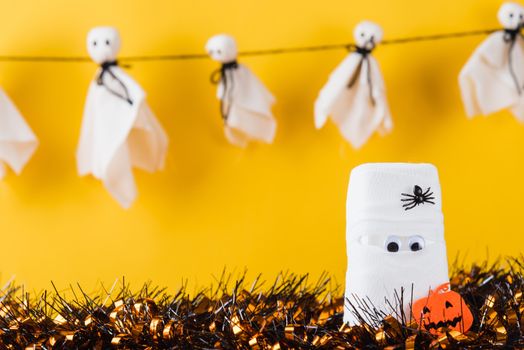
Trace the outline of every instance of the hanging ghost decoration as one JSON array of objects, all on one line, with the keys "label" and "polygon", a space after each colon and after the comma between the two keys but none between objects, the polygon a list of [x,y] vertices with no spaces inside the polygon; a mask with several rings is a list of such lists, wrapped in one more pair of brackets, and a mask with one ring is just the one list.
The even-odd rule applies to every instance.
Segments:
[{"label": "hanging ghost decoration", "polygon": [[38,141],[32,130],[27,124],[20,112],[2,89],[0,89],[0,179],[4,178],[6,171],[5,165],[8,165],[18,175],[34,153],[38,145]]},{"label": "hanging ghost decoration", "polygon": [[524,20],[524,7],[515,3],[503,3],[498,12],[498,20],[504,29],[493,33],[476,49],[459,74],[459,82],[462,98],[468,118],[477,115],[487,115],[508,108],[519,121],[524,122],[524,41],[520,33]]},{"label": "hanging ghost decoration", "polygon": [[235,41],[230,35],[215,35],[207,41],[206,50],[212,59],[222,64],[221,68],[214,72],[211,78],[213,83],[218,84],[217,97],[220,101],[220,110],[224,123],[225,136],[231,144],[245,148],[250,141],[261,141],[267,143],[272,143],[276,132],[276,122],[270,109],[275,102],[275,98],[257,77],[244,65],[237,62],[237,46]]},{"label": "hanging ghost decoration", "polygon": [[449,282],[445,240],[441,207],[441,193],[437,170],[432,164],[391,163],[363,164],[353,169],[350,178],[347,199],[347,253],[348,257],[346,281],[344,321],[354,325],[364,321],[374,325],[378,321],[364,312],[371,307],[386,314],[400,315],[403,311],[409,320],[410,302],[428,296],[429,291]]},{"label": "hanging ghost decoration", "polygon": [[382,41],[383,35],[382,29],[378,25],[368,21],[364,21],[357,25],[354,31],[354,36],[356,47],[339,65],[331,74],[327,82],[321,90],[314,106],[316,129],[323,128],[329,116],[338,127],[344,138],[356,148],[360,148],[376,130],[383,134],[392,130],[392,121],[386,97],[385,86],[377,61],[371,54],[376,45]]},{"label": "hanging ghost decoration", "polygon": [[130,207],[136,196],[136,188],[132,168],[136,167],[152,172],[163,168],[168,142],[166,134],[147,103],[145,93],[139,85],[118,66],[117,55],[120,48],[120,37],[116,29],[109,27],[96,27],[90,31],[87,37],[87,49],[92,60],[100,66],[95,78],[90,85],[85,106],[81,133],[77,154],[77,165],[80,176],[90,174],[101,180],[108,191],[124,208]]}]

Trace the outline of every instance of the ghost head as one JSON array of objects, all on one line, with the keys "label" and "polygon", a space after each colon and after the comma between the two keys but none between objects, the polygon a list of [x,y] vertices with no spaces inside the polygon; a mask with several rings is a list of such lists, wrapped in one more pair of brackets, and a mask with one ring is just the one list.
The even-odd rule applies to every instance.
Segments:
[{"label": "ghost head", "polygon": [[500,8],[497,15],[500,24],[506,29],[518,29],[523,25],[524,21],[524,8],[521,4],[513,3],[508,2],[503,4]]},{"label": "ghost head", "polygon": [[381,42],[383,38],[383,33],[382,28],[378,25],[370,21],[362,21],[355,27],[354,32],[354,36],[355,42],[358,47],[369,49],[374,49],[375,45]]},{"label": "ghost head", "polygon": [[224,34],[212,36],[207,42],[206,45],[206,50],[209,55],[212,59],[221,63],[227,63],[235,61],[237,57],[237,46],[234,38],[228,35]]},{"label": "ghost head", "polygon": [[93,61],[99,64],[106,62],[115,61],[121,45],[120,36],[116,28],[111,27],[96,27],[91,29],[87,37],[87,46],[88,52]]},{"label": "ghost head", "polygon": [[[390,307],[385,302],[385,298],[395,305],[395,292],[400,293],[404,289],[404,307],[408,306],[413,291],[413,301],[426,296],[430,288],[435,288],[448,281],[447,259],[441,208],[441,195],[437,169],[431,164],[391,163],[362,164],[351,172],[347,201],[347,243],[348,265],[346,280],[346,298],[360,300],[369,298],[376,308],[387,313],[391,313]],[[353,314],[346,308],[344,318],[346,322],[357,323]]]}]

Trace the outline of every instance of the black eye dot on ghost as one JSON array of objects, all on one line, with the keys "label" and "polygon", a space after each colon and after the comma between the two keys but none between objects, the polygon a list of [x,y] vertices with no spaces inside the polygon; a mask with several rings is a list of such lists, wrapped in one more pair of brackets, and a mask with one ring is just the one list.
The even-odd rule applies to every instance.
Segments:
[{"label": "black eye dot on ghost", "polygon": [[92,45],[95,46],[97,46],[97,41],[93,41]]},{"label": "black eye dot on ghost", "polygon": [[110,41],[108,40],[105,41],[105,42],[108,47],[110,45]]},{"label": "black eye dot on ghost", "polygon": [[509,16],[509,18],[513,18],[514,14],[512,13],[510,13]]}]

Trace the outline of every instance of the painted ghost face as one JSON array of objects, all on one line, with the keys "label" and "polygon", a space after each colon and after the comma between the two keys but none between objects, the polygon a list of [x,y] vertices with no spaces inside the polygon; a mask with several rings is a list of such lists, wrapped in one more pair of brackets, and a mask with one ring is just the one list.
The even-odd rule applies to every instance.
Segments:
[{"label": "painted ghost face", "polygon": [[520,27],[524,22],[524,7],[519,4],[515,3],[504,3],[500,8],[497,15],[499,22],[504,28],[509,29],[516,29]]},{"label": "painted ghost face", "polygon": [[[412,294],[414,300],[427,296],[428,291],[448,281],[446,248],[443,235],[443,224],[441,208],[440,186],[436,168],[429,164],[378,163],[361,165],[352,171],[348,193],[347,206],[347,240],[348,268],[346,278],[346,297],[353,301],[369,298],[376,308],[388,313],[393,312],[385,300],[385,297],[395,306],[395,292],[400,293],[404,289],[404,307],[406,312]],[[346,309],[344,317],[346,322],[357,323],[356,318]]]},{"label": "painted ghost face", "polygon": [[212,59],[221,63],[227,63],[235,61],[237,57],[237,46],[235,40],[230,36],[223,34],[219,34],[221,35],[216,35],[210,38],[206,44],[206,50],[209,55]]},{"label": "painted ghost face", "polygon": [[354,36],[355,42],[357,46],[369,49],[373,49],[375,45],[381,42],[383,38],[383,32],[380,26],[372,22],[368,21],[363,21],[358,24],[355,28],[354,32]]},{"label": "painted ghost face", "polygon": [[88,52],[93,61],[99,64],[116,60],[121,44],[120,36],[117,30],[111,27],[95,27],[88,33],[87,40],[87,46]]}]

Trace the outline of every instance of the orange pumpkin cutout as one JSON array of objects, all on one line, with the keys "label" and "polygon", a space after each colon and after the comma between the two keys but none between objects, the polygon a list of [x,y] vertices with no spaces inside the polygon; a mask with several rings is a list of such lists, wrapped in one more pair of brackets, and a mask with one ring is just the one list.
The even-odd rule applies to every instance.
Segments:
[{"label": "orange pumpkin cutout", "polygon": [[435,289],[430,291],[428,297],[422,298],[416,301],[413,305],[412,309],[413,317],[421,328],[433,334],[440,334],[448,330],[455,330],[463,333],[470,329],[473,322],[473,317],[471,312],[460,295],[450,289],[450,283],[445,283]]}]

